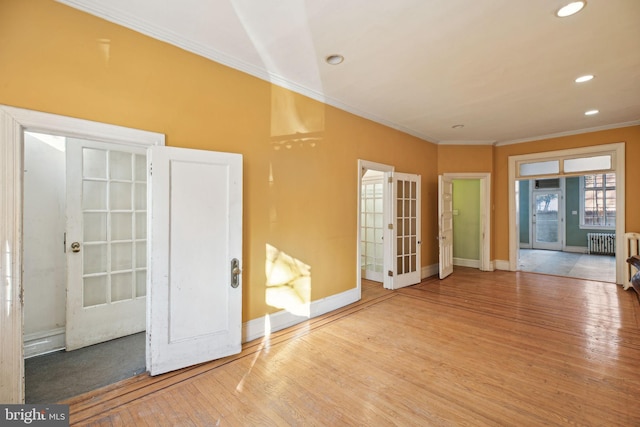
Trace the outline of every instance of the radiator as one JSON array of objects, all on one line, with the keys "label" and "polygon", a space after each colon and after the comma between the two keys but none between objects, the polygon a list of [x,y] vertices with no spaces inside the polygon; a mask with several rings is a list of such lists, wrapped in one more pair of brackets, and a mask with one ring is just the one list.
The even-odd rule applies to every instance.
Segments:
[{"label": "radiator", "polygon": [[607,233],[587,233],[587,246],[589,254],[598,254],[615,255],[615,234]]},{"label": "radiator", "polygon": [[[625,233],[625,261],[631,256],[636,255],[640,255],[640,233],[628,232],[630,233]],[[630,286],[630,282],[631,278],[635,273],[636,269],[630,264],[625,262],[625,272],[624,289],[628,289]]]}]

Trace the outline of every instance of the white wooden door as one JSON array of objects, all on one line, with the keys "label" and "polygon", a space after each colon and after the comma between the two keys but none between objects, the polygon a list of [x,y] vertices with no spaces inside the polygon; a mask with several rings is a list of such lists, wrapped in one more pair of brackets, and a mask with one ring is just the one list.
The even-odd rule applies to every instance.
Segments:
[{"label": "white wooden door", "polygon": [[67,261],[67,291],[65,340],[68,351],[131,334],[145,330],[146,260],[146,148],[67,138],[66,151],[67,189],[66,201],[67,223],[65,246]]},{"label": "white wooden door", "polygon": [[[165,147],[153,147],[149,149],[150,220],[149,261],[150,271],[147,342],[147,369],[154,375],[241,352],[241,321],[242,289],[240,272],[242,256],[242,155]],[[237,262],[236,274],[232,274],[234,258]]]},{"label": "white wooden door", "polygon": [[396,289],[419,283],[421,279],[421,175],[401,173],[393,173],[392,182],[393,201],[392,208],[394,222],[391,227],[393,231],[391,260],[392,264],[391,277],[391,289]]},{"label": "white wooden door", "polygon": [[439,232],[438,236],[439,244],[439,278],[442,279],[453,273],[453,180],[440,175],[438,178],[438,222]]}]

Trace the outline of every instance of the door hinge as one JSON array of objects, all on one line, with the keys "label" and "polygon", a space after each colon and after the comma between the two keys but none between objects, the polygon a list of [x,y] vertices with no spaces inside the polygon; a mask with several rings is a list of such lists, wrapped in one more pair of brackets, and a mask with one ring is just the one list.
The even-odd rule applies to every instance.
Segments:
[{"label": "door hinge", "polygon": [[389,184],[393,183],[393,178],[394,177],[390,176],[388,178],[388,183],[391,183]]},{"label": "door hinge", "polygon": [[63,252],[66,253],[66,231],[63,236]]},{"label": "door hinge", "polygon": [[393,230],[393,224],[388,224],[388,228],[389,230]]},{"label": "door hinge", "polygon": [[152,173],[152,164],[150,164],[149,167],[149,174],[151,177]]},{"label": "door hinge", "polygon": [[394,273],[393,275],[393,271],[389,270],[388,272],[388,276],[393,277]]}]

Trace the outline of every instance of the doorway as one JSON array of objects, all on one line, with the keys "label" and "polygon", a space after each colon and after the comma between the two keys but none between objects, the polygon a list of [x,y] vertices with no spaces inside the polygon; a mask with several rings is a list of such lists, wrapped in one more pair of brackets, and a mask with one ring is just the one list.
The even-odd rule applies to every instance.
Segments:
[{"label": "doorway", "polygon": [[[453,265],[477,268],[482,271],[494,271],[490,258],[490,252],[491,194],[491,173],[444,173],[442,177],[453,182],[452,198],[453,202],[452,210],[453,226]],[[443,239],[439,238],[439,244],[441,252]],[[439,237],[442,237],[442,230],[439,230]],[[473,242],[470,246],[469,241]]]},{"label": "doorway", "polygon": [[[576,177],[587,174],[598,174],[615,173],[616,181],[616,195],[615,225],[611,227],[610,233],[615,235],[615,254],[624,254],[625,194],[625,143],[613,143],[610,144],[522,155],[509,156],[508,162],[509,184],[509,259],[508,268],[503,268],[512,271],[518,271],[520,240],[522,233],[522,227],[526,225],[518,204],[522,196],[517,182],[524,180],[562,178]],[[623,285],[625,266],[625,261],[623,256],[617,256],[615,260],[615,282]],[[574,216],[579,216],[581,212],[567,209],[567,221]]]},{"label": "doorway", "polygon": [[390,199],[391,195],[388,186],[384,181],[385,173],[394,172],[394,166],[363,160],[358,160],[358,234],[357,257],[357,285],[361,292],[362,278],[381,283],[387,289],[390,285],[390,277],[383,272],[387,269],[391,255],[391,249],[385,244],[385,234],[388,242],[390,238],[389,234],[384,225],[390,222]]},{"label": "doorway", "polygon": [[[51,403],[144,372],[144,339],[116,340],[145,330],[146,297],[146,153],[144,147],[128,147],[122,144],[110,144],[43,133],[24,131],[23,248],[25,399],[26,403]],[[127,351],[119,353],[116,349],[127,342]],[[75,244],[69,242],[78,240],[77,250],[68,250]],[[76,351],[87,346],[94,348]]]}]

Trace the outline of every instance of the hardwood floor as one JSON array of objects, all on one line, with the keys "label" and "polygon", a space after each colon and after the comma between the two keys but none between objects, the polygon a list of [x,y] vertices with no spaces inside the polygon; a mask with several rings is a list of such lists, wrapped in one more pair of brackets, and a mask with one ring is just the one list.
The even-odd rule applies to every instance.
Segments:
[{"label": "hardwood floor", "polygon": [[442,281],[431,277],[418,285],[391,292],[372,282],[363,282],[363,301],[245,345],[242,354],[157,377],[140,376],[69,401],[72,425],[146,426],[279,425],[331,426],[338,425],[605,425],[640,426],[640,407],[636,401],[640,388],[640,307],[634,293],[612,284],[526,273],[485,272],[457,267],[453,275]]}]

